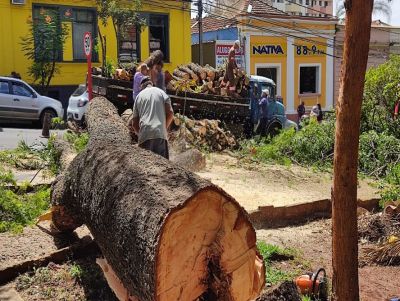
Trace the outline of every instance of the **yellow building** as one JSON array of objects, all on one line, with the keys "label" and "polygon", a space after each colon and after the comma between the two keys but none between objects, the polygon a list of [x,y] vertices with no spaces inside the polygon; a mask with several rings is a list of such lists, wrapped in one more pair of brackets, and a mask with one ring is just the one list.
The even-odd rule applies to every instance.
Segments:
[{"label": "yellow building", "polygon": [[292,16],[265,6],[258,6],[254,0],[250,11],[238,17],[238,24],[239,34],[245,48],[245,67],[248,74],[260,75],[273,79],[277,85],[277,94],[282,96],[286,109],[286,114],[295,116],[298,105],[303,101],[308,109],[320,102],[323,110],[329,110],[333,108],[334,80],[334,50],[333,52],[336,20],[327,18],[316,18],[296,16]]},{"label": "yellow building", "polygon": [[[160,49],[165,53],[165,69],[172,71],[178,65],[191,61],[190,22],[190,3],[186,1],[152,1],[142,0],[141,17],[146,20],[146,25],[140,33],[134,28],[130,29],[125,38],[117,45],[114,29],[111,20],[105,29],[97,18],[95,0],[0,0],[0,75],[7,76],[13,71],[21,74],[23,80],[32,83],[32,79],[27,75],[27,70],[30,63],[21,50],[21,37],[27,36],[29,32],[29,21],[51,9],[58,13],[63,23],[69,30],[69,34],[59,61],[60,74],[56,74],[52,81],[51,96],[65,102],[77,85],[85,82],[87,68],[86,61],[83,51],[83,34],[87,31],[92,32],[92,37],[97,37],[98,25],[102,34],[107,37],[107,57],[116,63],[118,46],[121,61],[138,60],[145,60],[153,50]],[[101,54],[93,56],[95,67],[100,65]]]}]

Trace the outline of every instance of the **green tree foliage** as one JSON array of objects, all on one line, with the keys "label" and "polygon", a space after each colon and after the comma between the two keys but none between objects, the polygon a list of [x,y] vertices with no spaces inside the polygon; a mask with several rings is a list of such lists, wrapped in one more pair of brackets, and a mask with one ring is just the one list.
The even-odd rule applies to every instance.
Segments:
[{"label": "green tree foliage", "polygon": [[362,108],[361,127],[362,132],[373,130],[379,133],[387,133],[400,139],[400,119],[395,120],[393,117],[394,109],[396,101],[400,98],[400,55],[392,55],[387,62],[375,68],[372,68],[367,71],[365,83],[363,104]]},{"label": "green tree foliage", "polygon": [[10,185],[16,185],[14,177],[11,172],[7,171],[0,167],[0,233],[7,231],[11,231],[17,233],[22,231],[23,227],[34,223],[37,217],[49,208],[50,200],[50,189],[41,189],[32,193],[25,193],[25,191],[15,192],[7,188]]},{"label": "green tree foliage", "polygon": [[[109,19],[111,19],[115,33],[117,41],[117,45],[119,45],[120,41],[124,34],[126,34],[128,28],[133,25],[140,29],[141,26],[144,25],[144,20],[140,18],[138,12],[141,7],[141,0],[133,0],[129,1],[119,0],[96,0],[97,6],[98,16],[104,26],[107,26]],[[99,27],[99,34],[103,55],[103,70],[106,59],[106,41],[104,37],[101,32]],[[118,57],[119,60],[119,53],[117,53]],[[118,52],[119,47],[117,47]]]},{"label": "green tree foliage", "polygon": [[56,11],[48,10],[39,15],[39,17],[34,19],[30,22],[29,34],[26,36],[21,38],[22,49],[26,57],[32,61],[31,66],[28,67],[28,74],[33,77],[35,82],[39,81],[41,91],[40,92],[47,95],[50,83],[55,74],[59,74],[60,70],[57,62],[61,60],[61,56],[63,49],[64,43],[68,35],[68,31],[66,27],[62,26],[59,16]]}]

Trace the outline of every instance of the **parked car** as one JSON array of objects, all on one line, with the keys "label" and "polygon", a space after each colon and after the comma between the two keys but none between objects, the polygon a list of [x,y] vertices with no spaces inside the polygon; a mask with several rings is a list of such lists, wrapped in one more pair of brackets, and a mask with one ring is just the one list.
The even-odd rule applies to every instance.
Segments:
[{"label": "parked car", "polygon": [[89,100],[88,92],[86,86],[87,85],[82,84],[78,86],[78,87],[69,98],[69,102],[67,110],[67,119],[70,120],[74,120],[74,121],[83,123],[85,118],[84,115],[86,112],[88,106]]},{"label": "parked car", "polygon": [[41,95],[33,89],[30,85],[19,79],[7,77],[0,77],[0,118],[10,120],[18,120],[39,121],[42,125],[45,113],[49,113],[52,118],[59,117],[63,118],[63,109],[60,101]]}]

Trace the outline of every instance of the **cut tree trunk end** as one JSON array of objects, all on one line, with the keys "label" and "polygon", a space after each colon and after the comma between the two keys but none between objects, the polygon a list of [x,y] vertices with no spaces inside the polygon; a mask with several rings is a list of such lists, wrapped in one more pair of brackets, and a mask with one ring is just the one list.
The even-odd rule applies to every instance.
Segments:
[{"label": "cut tree trunk end", "polygon": [[337,114],[334,157],[334,177],[332,195],[332,237],[333,287],[333,300],[344,301],[359,301],[358,262],[357,204],[357,172],[359,137],[360,120],[365,74],[368,58],[373,0],[345,0],[346,12],[346,27],[342,68],[342,77],[337,108]]},{"label": "cut tree trunk end", "polygon": [[132,145],[128,129],[111,103],[103,98],[96,98],[90,103],[87,115],[88,129],[90,138],[87,148],[74,159],[64,174],[53,187],[52,204],[64,208],[60,223],[57,219],[59,215],[53,215],[53,220],[60,230],[69,230],[83,223],[88,226],[110,267],[129,294],[141,301],[170,300],[251,300],[257,297],[265,283],[265,269],[262,258],[257,252],[255,232],[244,209],[229,195],[209,182],[157,155]]}]

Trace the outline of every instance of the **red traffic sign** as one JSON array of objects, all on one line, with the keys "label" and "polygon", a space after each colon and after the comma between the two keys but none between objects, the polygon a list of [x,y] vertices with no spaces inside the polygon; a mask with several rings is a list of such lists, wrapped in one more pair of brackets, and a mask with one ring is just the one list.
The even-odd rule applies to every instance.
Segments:
[{"label": "red traffic sign", "polygon": [[91,34],[90,32],[86,32],[84,36],[83,42],[84,48],[84,52],[86,56],[86,57],[90,57],[92,52],[92,43]]}]

